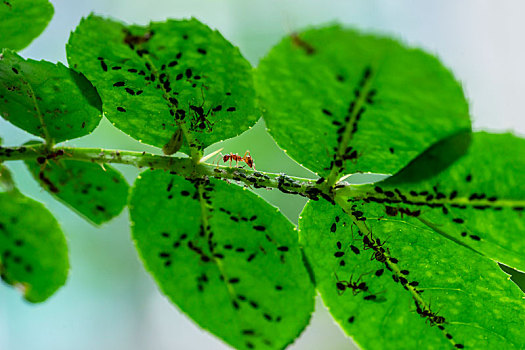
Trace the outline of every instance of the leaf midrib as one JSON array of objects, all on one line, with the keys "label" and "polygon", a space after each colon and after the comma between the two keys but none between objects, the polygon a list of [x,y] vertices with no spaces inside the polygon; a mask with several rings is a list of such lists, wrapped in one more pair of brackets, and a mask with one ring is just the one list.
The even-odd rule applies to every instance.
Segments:
[{"label": "leaf midrib", "polygon": [[[201,224],[203,228],[205,235],[205,239],[208,240],[211,233],[208,228],[211,227],[208,219],[213,215],[207,205],[206,201],[203,196],[204,194],[204,186],[206,185],[201,182],[197,184],[197,189],[199,196],[199,202],[201,210]],[[234,287],[229,282],[223,265],[221,260],[215,257],[212,251],[210,251],[210,256],[218,270],[221,276],[229,296],[231,306],[236,300],[237,294]],[[238,313],[237,314],[234,309],[234,314],[239,317],[233,317],[237,322],[247,324],[243,317],[240,317]],[[243,328],[238,325],[238,329],[241,330]]]},{"label": "leaf midrib", "polygon": [[[189,148],[190,148],[191,157],[196,164],[199,161],[202,155],[198,148],[192,145],[198,144],[199,143],[193,136],[187,127],[186,122],[182,122],[178,119],[175,119],[176,124],[182,130]],[[154,62],[150,58],[148,53],[144,53],[143,56],[145,61],[150,64],[151,68],[151,72],[155,77],[156,81],[160,81],[160,76],[157,67]],[[177,108],[167,97],[168,93],[165,89],[163,84],[159,84],[162,92],[162,97],[165,102],[169,103],[172,107]],[[144,46],[140,43],[137,47],[141,48]],[[147,30],[152,30],[149,26]]]},{"label": "leaf midrib", "polygon": [[[358,113],[365,103],[366,98],[369,92],[376,73],[372,72],[370,77],[366,81],[364,85],[360,91],[360,95],[353,100],[352,100],[355,104],[349,119],[346,123],[342,138],[337,150],[336,155],[337,160],[344,157],[345,151],[348,146],[349,142],[352,141],[354,134],[353,136],[352,130],[355,123],[357,123],[357,117]],[[335,166],[335,164],[332,168],[327,181],[329,186],[332,186],[336,182],[340,172],[340,167]],[[345,167],[346,160],[343,160],[343,164],[342,168],[346,168]],[[356,87],[352,87],[352,94]]]},{"label": "leaf midrib", "polygon": [[[417,205],[429,206],[436,205],[442,206],[443,205],[464,205],[469,207],[482,206],[492,208],[503,207],[508,208],[525,207],[525,200],[509,199],[503,199],[499,198],[494,201],[490,201],[486,198],[482,199],[474,199],[470,200],[468,197],[458,196],[453,199],[447,197],[442,199],[433,198],[432,200],[414,200],[404,201],[396,192],[392,198],[387,196],[383,193],[372,193],[369,188],[358,189],[360,185],[356,185],[351,191],[356,194],[354,199],[366,200],[367,199],[374,198],[384,200],[386,204],[394,204]],[[413,198],[413,196],[408,193],[402,193],[407,197]],[[384,188],[383,191],[387,191],[391,188]],[[389,203],[389,201],[397,201],[393,203]]]},{"label": "leaf midrib", "polygon": [[[24,69],[20,69],[19,73],[22,79],[26,83],[29,90],[31,94],[31,99],[33,103],[41,125],[44,135],[45,143],[48,148],[51,148],[53,145],[53,139],[52,139],[41,111],[38,103],[36,99],[36,95],[31,83],[27,80]],[[26,63],[28,62],[23,62]]]},{"label": "leaf midrib", "polygon": [[[336,201],[340,206],[343,211],[350,217],[355,225],[366,235],[370,238],[372,233],[364,221],[357,220],[355,216],[351,214],[352,210],[348,207],[348,203],[346,201],[336,197]],[[404,285],[411,295],[412,298],[417,301],[422,308],[430,310],[430,305],[426,303],[418,293],[417,293],[415,288],[407,283]],[[405,276],[399,271],[401,271],[397,264],[391,262],[391,255],[385,251],[384,255],[386,259],[385,265],[388,265],[393,273],[399,278]],[[446,335],[448,333],[442,324],[443,329],[439,329],[443,335],[454,347],[457,343],[453,340],[454,338],[449,339]],[[401,283],[396,283],[396,285],[401,285]]]}]

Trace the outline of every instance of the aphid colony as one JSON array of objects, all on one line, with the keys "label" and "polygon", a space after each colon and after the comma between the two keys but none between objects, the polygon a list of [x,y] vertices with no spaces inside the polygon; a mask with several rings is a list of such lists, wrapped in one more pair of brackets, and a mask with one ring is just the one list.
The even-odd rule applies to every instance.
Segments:
[{"label": "aphid colony", "polygon": [[[325,170],[332,170],[335,166],[339,172],[344,171],[344,162],[347,160],[356,161],[359,156],[357,150],[347,144],[351,140],[358,129],[358,124],[366,109],[364,105],[373,105],[377,90],[369,87],[373,71],[368,65],[364,70],[358,87],[354,91],[355,98],[350,103],[343,123],[337,120],[333,120],[332,124],[337,127],[337,147],[334,148],[334,154],[333,159],[330,164]],[[329,117],[333,117],[333,112],[326,108],[320,109],[324,115]],[[344,77],[337,74],[336,79],[340,82],[344,82]]]},{"label": "aphid colony", "polygon": [[[412,297],[416,306],[416,311],[419,316],[426,319],[430,326],[436,326],[445,333],[445,336],[452,341],[453,336],[445,330],[446,319],[431,309],[430,305],[425,305],[418,295],[424,292],[424,290],[417,289],[419,282],[415,281],[408,282],[407,276],[411,273],[407,270],[393,270],[392,265],[398,264],[399,260],[391,256],[389,248],[384,246],[387,241],[383,241],[378,237],[374,237],[371,232],[367,235],[358,230],[363,242],[363,250],[373,250],[370,260],[375,260],[383,264],[387,270],[393,272],[392,277],[395,283],[400,283],[405,289],[414,293]],[[353,296],[363,293],[370,293],[370,286],[361,278],[371,272],[361,274],[355,281],[352,273],[348,280],[341,280],[334,271],[336,279],[335,287],[339,295],[342,296],[346,290],[351,290]],[[340,241],[337,241],[337,247],[339,251],[334,253],[334,257],[340,259],[339,264],[341,267],[347,265],[341,258],[345,255]],[[365,221],[364,214],[353,206],[352,216],[358,221]],[[363,299],[373,301],[381,301],[377,296],[385,291],[377,293],[365,295]],[[334,234],[337,230],[337,225],[340,221],[339,216],[335,216],[335,222],[331,225],[330,232]],[[360,254],[360,250],[351,243],[349,246],[353,253],[357,255]],[[374,272],[375,277],[381,277],[385,270],[382,268]],[[414,216],[412,211],[396,211],[395,214],[401,213],[409,216]],[[355,322],[356,316],[351,316],[346,320],[351,324]],[[465,348],[462,344],[454,342],[454,346],[459,349]],[[354,239],[352,229],[352,241],[361,240],[358,238]]]},{"label": "aphid colony", "polygon": [[[208,109],[204,107],[206,101],[203,91],[211,88],[205,84],[206,76],[203,74],[195,74],[195,68],[183,64],[183,52],[179,52],[164,63],[158,62],[145,46],[154,36],[154,31],[148,31],[142,35],[133,35],[127,28],[124,32],[123,42],[144,61],[144,67],[124,67],[120,65],[108,66],[104,57],[98,57],[101,69],[105,72],[114,72],[118,77],[113,87],[122,88],[131,96],[137,96],[145,94],[161,97],[166,101],[169,113],[174,118],[172,123],[162,123],[163,130],[169,125],[176,127],[188,122],[190,131],[197,132],[212,132],[214,124],[209,118],[222,111],[231,112],[236,112],[236,106],[223,107],[222,103],[212,103]],[[179,101],[179,91],[173,86],[172,82],[178,84],[178,90],[201,88],[202,104],[194,104],[190,102],[184,108]],[[125,79],[124,76],[129,73],[143,77],[145,84],[139,88],[128,85],[137,80],[135,78]],[[206,56],[209,52],[201,47],[197,47],[194,52],[201,56]],[[128,107],[122,106],[116,106],[117,112],[126,113]],[[187,40],[189,35],[183,34],[182,39]],[[225,92],[226,97],[232,96],[230,91]],[[158,92],[148,89],[153,86]],[[195,62],[193,57],[190,61]]]},{"label": "aphid colony", "polygon": [[[277,259],[282,264],[286,264],[287,260],[285,256],[291,253],[292,248],[281,244],[271,236],[270,230],[254,211],[247,208],[230,210],[227,203],[220,203],[214,202],[214,183],[207,179],[186,179],[193,184],[194,189],[187,187],[181,188],[174,185],[174,181],[172,177],[166,184],[166,191],[170,196],[174,193],[179,194],[187,200],[199,201],[206,204],[207,211],[206,215],[207,221],[201,221],[200,228],[192,233],[180,232],[174,227],[174,232],[162,231],[160,234],[164,242],[158,252],[159,263],[166,269],[172,269],[174,261],[177,257],[178,251],[187,249],[196,255],[195,259],[201,260],[202,266],[216,264],[225,259],[235,258],[237,262],[243,261],[247,264],[252,264],[260,259]],[[246,307],[257,311],[257,315],[264,324],[274,325],[283,321],[283,316],[275,313],[279,310],[272,310],[249,295],[249,289],[236,287],[247,282],[242,274],[233,275],[224,273],[221,269],[211,268],[204,268],[195,279],[195,288],[200,293],[207,293],[211,285],[219,283],[227,285],[237,291],[244,290],[231,297],[231,306],[235,311],[244,312]],[[226,220],[246,225],[258,233],[262,239],[256,246],[246,246],[240,245],[247,242],[232,242],[227,234],[223,234],[221,238],[216,237],[220,234],[214,230],[220,225],[213,225],[211,219],[214,215]],[[268,346],[272,345],[272,340],[259,338],[264,334],[264,330],[253,328],[241,329],[241,336],[246,337],[245,347],[251,349],[256,348],[256,342],[262,342]],[[277,293],[281,293],[288,288],[276,279],[270,287]],[[252,322],[251,327],[257,326],[258,322]],[[269,281],[259,281],[264,284]],[[275,253],[271,252],[274,248]]]},{"label": "aphid colony", "polygon": [[[385,205],[385,214],[393,217],[398,216],[419,217],[423,212],[419,209],[416,210],[403,207],[394,207],[393,204],[400,204],[421,207],[427,207],[431,209],[440,208],[444,215],[449,215],[450,211],[449,208],[462,209],[471,208],[475,210],[488,210],[501,211],[504,207],[498,204],[498,198],[495,196],[490,196],[484,193],[472,193],[463,195],[463,200],[455,201],[458,197],[458,191],[454,190],[447,194],[439,191],[437,186],[433,186],[433,190],[416,191],[412,190],[407,193],[402,192],[396,188],[392,190],[386,190],[376,185],[375,189],[376,195],[370,195],[362,199],[365,203],[373,202]],[[483,238],[475,234],[470,234],[465,230],[460,233],[461,237],[468,237],[475,241],[481,241]],[[465,219],[460,217],[453,217],[449,220],[455,224],[461,225],[465,224]],[[518,212],[523,212],[525,208],[520,206],[515,206],[508,209]],[[464,181],[468,183],[472,181],[472,175],[468,174]],[[465,203],[464,199],[467,199],[469,203]]]}]

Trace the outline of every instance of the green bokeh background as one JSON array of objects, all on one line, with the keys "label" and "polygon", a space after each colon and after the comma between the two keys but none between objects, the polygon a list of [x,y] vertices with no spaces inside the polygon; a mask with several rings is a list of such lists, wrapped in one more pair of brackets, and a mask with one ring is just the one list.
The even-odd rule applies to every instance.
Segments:
[{"label": "green bokeh background", "polygon": [[[305,26],[336,21],[359,28],[388,34],[437,54],[463,84],[470,102],[475,128],[499,131],[512,129],[525,136],[525,121],[520,103],[525,86],[525,47],[520,34],[525,32],[525,24],[521,19],[525,4],[519,0],[496,2],[489,0],[442,1],[392,0],[292,0],[152,0],[147,2],[135,0],[55,0],[55,15],[45,32],[20,54],[25,57],[65,62],[65,47],[69,34],[81,18],[92,11],[142,25],[150,21],[195,16],[212,27],[220,30],[254,65],[283,36]],[[125,349],[229,349],[226,345],[201,330],[169,303],[158,291],[151,278],[140,264],[130,238],[127,211],[108,224],[95,228],[41,190],[21,162],[9,163],[21,192],[44,203],[56,216],[65,231],[69,244],[72,269],[66,286],[44,304],[34,305],[24,302],[15,290],[0,284],[0,350]],[[223,146],[225,152],[243,153],[249,149],[255,160],[257,169],[308,177],[314,175],[290,160],[264,131],[264,124],[261,120],[256,126],[239,137],[208,148],[207,153]],[[353,349],[352,344],[335,325],[319,302],[311,324],[290,349]],[[89,146],[158,152],[159,150],[138,143],[114,128],[107,120],[91,135],[65,143],[70,146]],[[278,207],[295,223],[304,203],[303,199],[273,191],[262,190],[257,193]],[[6,145],[19,145],[31,139],[29,135],[0,120],[0,134]],[[117,165],[131,183],[138,173],[136,169]]]}]

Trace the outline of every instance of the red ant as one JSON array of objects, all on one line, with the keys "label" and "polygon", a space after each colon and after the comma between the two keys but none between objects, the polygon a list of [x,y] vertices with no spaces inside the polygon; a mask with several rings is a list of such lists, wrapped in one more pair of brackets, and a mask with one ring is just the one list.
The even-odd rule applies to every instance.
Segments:
[{"label": "red ant", "polygon": [[[236,165],[237,167],[239,162],[243,162],[247,165],[254,170],[256,170],[254,162],[252,157],[251,156],[249,151],[245,151],[247,152],[241,157],[240,155],[231,153],[225,155],[224,154],[222,159],[224,163],[225,162],[229,161],[231,167],[232,161],[236,161]],[[216,163],[218,164],[220,160]]]}]

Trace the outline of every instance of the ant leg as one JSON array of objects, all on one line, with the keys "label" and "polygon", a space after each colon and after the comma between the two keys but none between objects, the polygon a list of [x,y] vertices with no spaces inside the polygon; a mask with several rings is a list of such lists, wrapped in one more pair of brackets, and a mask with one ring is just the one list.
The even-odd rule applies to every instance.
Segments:
[{"label": "ant leg", "polygon": [[203,87],[202,84],[200,88],[202,101],[201,107],[203,107],[205,103],[205,99],[203,89]]},{"label": "ant leg", "polygon": [[358,235],[362,237],[363,235],[362,233],[354,222],[352,222],[350,226],[351,228],[352,239],[353,241],[356,240],[360,240],[360,238],[354,239],[354,235],[353,228],[355,226],[357,227],[357,231]]},{"label": "ant leg", "polygon": [[370,270],[370,271],[362,273],[356,282],[356,283],[360,281],[362,277],[367,275],[371,273],[372,273],[373,270]]},{"label": "ant leg", "polygon": [[340,282],[339,276],[338,278],[337,272],[334,271],[334,274],[338,282],[339,280]]},{"label": "ant leg", "polygon": [[[355,267],[354,270],[351,274],[349,279],[347,283],[350,285],[353,283],[353,276],[355,271]],[[358,280],[359,282],[359,279]]]},{"label": "ant leg", "polygon": [[[212,123],[207,119],[206,119],[205,119],[207,127],[208,127],[210,133],[211,132],[212,132],[214,123]],[[209,110],[206,116],[206,118],[207,118],[208,114],[209,116]],[[210,109],[211,111],[211,108]]]},{"label": "ant leg", "polygon": [[336,278],[336,286],[338,294],[339,295],[343,295],[345,291],[348,286],[347,282],[345,281],[340,280],[337,274],[338,273],[334,271],[334,274]]},{"label": "ant leg", "polygon": [[354,296],[356,296],[360,291],[358,287],[359,286],[359,282],[361,279],[361,275],[354,283],[353,280],[353,276],[354,272],[353,271],[348,281],[348,285],[352,290],[353,297]]},{"label": "ant leg", "polygon": [[380,245],[383,245],[387,243],[391,236],[389,236],[384,240],[386,241],[382,241],[384,242]]},{"label": "ant leg", "polygon": [[[352,241],[359,240],[361,239],[359,238],[355,239],[354,236],[353,228],[355,224],[353,222],[351,225],[351,231]],[[357,227],[358,233],[360,233],[359,227],[358,229]]]}]

